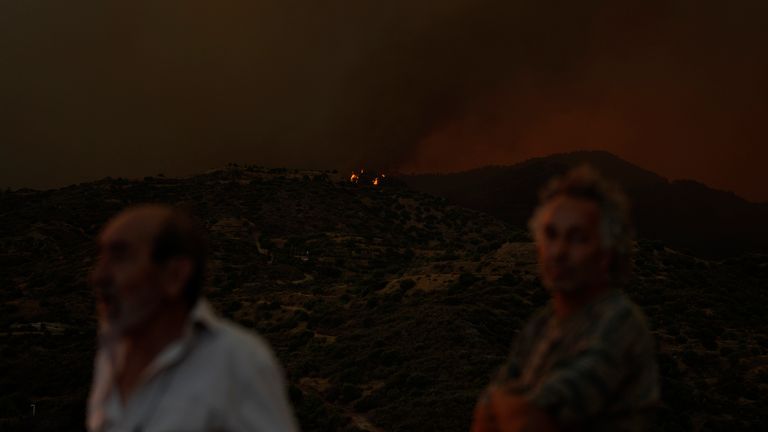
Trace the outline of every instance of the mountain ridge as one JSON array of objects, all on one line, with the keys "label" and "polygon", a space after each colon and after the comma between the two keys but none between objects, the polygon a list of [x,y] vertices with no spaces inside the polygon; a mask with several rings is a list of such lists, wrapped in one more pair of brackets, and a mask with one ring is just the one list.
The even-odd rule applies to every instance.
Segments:
[{"label": "mountain ridge", "polygon": [[750,252],[768,252],[768,227],[762,222],[768,219],[768,206],[748,201],[731,192],[713,189],[695,180],[670,180],[624,160],[606,151],[580,151],[535,158],[513,165],[483,167],[456,173],[404,175],[398,177],[414,189],[445,198],[452,203],[484,212],[517,226],[525,226],[537,202],[537,192],[549,179],[581,164],[591,165],[607,178],[619,184],[629,196],[639,236],[666,242],[673,246],[696,254],[713,258],[722,258]]}]

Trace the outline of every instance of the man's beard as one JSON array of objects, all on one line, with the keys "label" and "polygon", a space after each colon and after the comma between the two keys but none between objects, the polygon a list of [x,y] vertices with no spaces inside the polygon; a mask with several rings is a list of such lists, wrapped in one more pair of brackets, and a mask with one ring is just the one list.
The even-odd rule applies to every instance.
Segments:
[{"label": "man's beard", "polygon": [[560,279],[552,278],[548,281],[542,276],[542,284],[547,291],[551,294],[562,294],[567,296],[576,294],[580,292],[585,288],[586,284],[578,278],[578,273],[572,269],[568,271],[568,276]]},{"label": "man's beard", "polygon": [[105,296],[108,301],[104,304],[100,319],[100,334],[107,338],[120,338],[132,332],[148,321],[162,306],[164,302],[162,297],[158,296],[148,296],[138,301],[122,301],[114,296]]},{"label": "man's beard", "polygon": [[145,295],[143,299],[131,302],[118,299],[114,286],[102,286],[99,293],[100,297],[98,308],[99,321],[98,342],[100,349],[105,352],[113,370],[120,371],[125,367],[125,357],[121,354],[125,348],[126,337],[140,328],[146,323],[163,307],[165,302],[163,297],[159,295]]},{"label": "man's beard", "polygon": [[572,280],[565,281],[561,281],[551,282],[543,284],[545,289],[551,294],[555,294],[555,293],[567,295],[571,295],[580,292],[582,287],[581,285]]}]

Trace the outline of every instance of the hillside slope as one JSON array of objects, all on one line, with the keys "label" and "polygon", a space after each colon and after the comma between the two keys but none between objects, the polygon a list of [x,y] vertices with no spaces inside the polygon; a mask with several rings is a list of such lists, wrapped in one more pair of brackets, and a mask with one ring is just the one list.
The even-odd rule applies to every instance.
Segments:
[{"label": "hillside slope", "polygon": [[[189,208],[209,227],[213,251],[207,295],[221,313],[262,333],[274,347],[285,368],[297,413],[304,431],[467,431],[475,398],[505,357],[517,329],[548,298],[536,280],[535,255],[527,234],[481,213],[466,210],[393,182],[376,187],[350,184],[331,173],[233,167],[183,179],[149,178],[139,181],[110,179],[48,191],[17,191],[0,194],[0,419],[1,430],[81,430],[95,339],[93,301],[86,279],[94,258],[94,236],[109,217],[128,204],[151,201],[172,203]],[[764,321],[768,272],[765,255],[750,255],[726,261],[703,260],[675,251],[658,242],[638,242],[637,275],[628,293],[644,307],[659,342],[665,404],[655,430],[714,430],[727,426],[757,430],[765,426],[768,383],[768,330]],[[36,403],[37,416],[30,419],[30,403]]]}]

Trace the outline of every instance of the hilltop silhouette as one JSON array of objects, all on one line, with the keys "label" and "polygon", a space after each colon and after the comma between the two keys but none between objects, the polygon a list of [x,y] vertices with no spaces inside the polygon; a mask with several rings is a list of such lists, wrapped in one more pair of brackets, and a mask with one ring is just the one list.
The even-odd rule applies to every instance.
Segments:
[{"label": "hilltop silhouette", "polygon": [[634,217],[640,237],[662,241],[676,248],[706,257],[721,258],[752,252],[768,252],[768,203],[751,203],[730,192],[715,190],[693,180],[669,180],[604,151],[580,151],[532,159],[510,166],[490,166],[457,173],[443,174],[425,174],[400,176],[402,180],[415,189],[445,198],[451,203],[487,213],[514,225],[525,226],[537,201],[537,191],[552,176],[562,174],[574,166],[585,163],[590,164],[605,176],[619,183],[631,198]]}]

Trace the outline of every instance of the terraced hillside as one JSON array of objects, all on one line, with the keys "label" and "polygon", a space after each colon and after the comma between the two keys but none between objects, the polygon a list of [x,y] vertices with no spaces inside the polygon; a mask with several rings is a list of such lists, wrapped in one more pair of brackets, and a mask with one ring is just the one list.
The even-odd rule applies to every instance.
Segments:
[{"label": "terraced hillside", "polygon": [[[95,332],[92,295],[85,279],[94,259],[93,239],[106,219],[129,204],[149,201],[174,203],[192,210],[209,228],[213,250],[207,294],[219,311],[267,337],[285,366],[297,414],[305,431],[467,431],[475,398],[505,356],[514,335],[528,316],[548,298],[536,280],[534,249],[525,231],[480,213],[448,205],[445,200],[413,191],[393,179],[378,186],[353,184],[331,172],[235,167],[181,179],[155,177],[142,180],[107,179],[50,191],[8,191],[0,195],[0,430],[80,430],[90,378]],[[722,261],[704,260],[675,251],[660,243],[640,240],[637,247],[636,276],[629,294],[645,308],[659,342],[665,406],[659,411],[658,430],[763,429],[768,408],[768,327],[765,322],[768,273],[765,255],[749,255]],[[36,417],[31,417],[31,403],[36,405]]]}]

